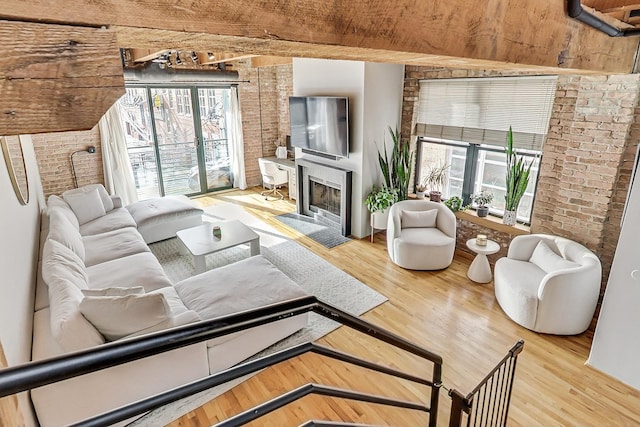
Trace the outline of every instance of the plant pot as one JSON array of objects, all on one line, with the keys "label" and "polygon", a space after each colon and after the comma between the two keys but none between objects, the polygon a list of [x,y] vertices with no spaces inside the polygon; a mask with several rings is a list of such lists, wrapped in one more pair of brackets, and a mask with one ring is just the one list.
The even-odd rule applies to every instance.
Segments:
[{"label": "plant pot", "polygon": [[417,191],[416,194],[416,198],[421,199],[425,198],[425,196],[426,192],[424,191]]},{"label": "plant pot", "polygon": [[481,207],[478,207],[477,210],[477,216],[480,217],[487,217],[489,210],[489,208],[485,206]]},{"label": "plant pot", "polygon": [[442,193],[438,191],[431,191],[430,193],[429,191],[430,201],[437,202],[441,202],[441,199]]},{"label": "plant pot", "polygon": [[506,225],[514,226],[516,223],[516,219],[517,211],[509,211],[505,210],[503,218],[503,223]]},{"label": "plant pot", "polygon": [[386,210],[376,212],[371,214],[371,224],[374,229],[382,230],[386,230],[387,226],[388,216],[390,208],[384,209]]}]

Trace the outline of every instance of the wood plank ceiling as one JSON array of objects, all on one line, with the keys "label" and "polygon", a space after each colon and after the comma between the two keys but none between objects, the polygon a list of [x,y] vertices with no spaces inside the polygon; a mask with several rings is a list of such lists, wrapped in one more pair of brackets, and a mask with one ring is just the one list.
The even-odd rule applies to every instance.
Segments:
[{"label": "wood plank ceiling", "polygon": [[[123,91],[122,71],[118,48],[142,49],[140,58],[169,50],[188,50],[207,55],[207,59],[229,55],[326,58],[463,68],[516,69],[546,73],[627,73],[632,70],[638,43],[636,38],[612,38],[567,16],[565,2],[560,0],[492,0],[481,2],[462,0],[437,1],[389,0],[229,0],[222,2],[183,2],[178,0],[103,0],[94,3],[83,0],[2,0],[0,13],[0,42],[6,52],[0,59],[0,135],[86,129],[91,127]],[[631,6],[628,2],[602,1],[606,8]]]},{"label": "wood plank ceiling", "polygon": [[[600,14],[616,21],[613,25],[621,29],[630,28],[640,28],[640,0],[582,0],[581,3],[585,6],[592,9]],[[607,22],[612,23],[608,19]]]}]

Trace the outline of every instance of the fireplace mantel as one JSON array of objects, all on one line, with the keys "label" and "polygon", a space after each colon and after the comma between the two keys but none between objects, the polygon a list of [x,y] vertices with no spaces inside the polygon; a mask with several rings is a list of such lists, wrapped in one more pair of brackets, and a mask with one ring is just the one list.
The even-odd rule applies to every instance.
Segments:
[{"label": "fireplace mantel", "polygon": [[[304,159],[296,159],[297,181],[297,198],[296,202],[297,210],[299,214],[316,218],[320,216],[336,223],[336,228],[340,228],[342,236],[347,236],[351,234],[351,201],[352,171],[347,170],[329,165]],[[339,215],[329,212],[320,212],[310,206],[311,190],[312,186],[311,182],[319,183],[340,191],[340,204]]]}]

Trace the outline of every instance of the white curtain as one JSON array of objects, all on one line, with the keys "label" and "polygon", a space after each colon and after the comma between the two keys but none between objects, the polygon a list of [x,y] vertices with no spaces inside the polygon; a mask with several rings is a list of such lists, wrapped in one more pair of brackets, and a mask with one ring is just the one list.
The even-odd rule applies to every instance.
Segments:
[{"label": "white curtain", "polygon": [[244,157],[244,145],[242,129],[242,120],[238,96],[238,91],[236,86],[231,86],[230,107],[228,113],[227,122],[229,126],[229,139],[230,145],[231,165],[233,177],[233,186],[236,188],[245,189],[247,188]]},{"label": "white curtain", "polygon": [[125,135],[122,126],[119,102],[116,102],[105,114],[99,121],[105,185],[110,194],[114,194],[120,197],[124,205],[132,203],[138,200],[135,184],[133,172],[127,150]]}]

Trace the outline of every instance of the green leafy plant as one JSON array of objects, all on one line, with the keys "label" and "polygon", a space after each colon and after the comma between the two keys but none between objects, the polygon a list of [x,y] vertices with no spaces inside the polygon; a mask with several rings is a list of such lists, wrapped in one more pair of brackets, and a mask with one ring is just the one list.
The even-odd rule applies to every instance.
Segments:
[{"label": "green leafy plant", "polygon": [[473,203],[475,203],[476,204],[478,208],[486,207],[493,201],[494,195],[493,193],[487,190],[483,190],[479,193],[475,194],[471,196]]},{"label": "green leafy plant", "polygon": [[506,189],[505,198],[505,211],[516,211],[528,185],[531,168],[533,164],[533,159],[528,164],[522,156],[518,156],[513,148],[513,136],[511,126],[507,135],[507,143],[505,149],[507,160]]},{"label": "green leafy plant", "polygon": [[379,189],[375,186],[373,186],[372,190],[369,194],[365,200],[366,205],[368,210],[372,213],[379,212],[383,211],[398,201],[398,193],[396,189],[390,189],[383,187]]},{"label": "green leafy plant", "polygon": [[456,196],[453,196],[444,201],[444,203],[448,208],[454,212],[460,211],[464,210],[468,208],[468,206],[465,206],[463,201],[460,197]]},{"label": "green leafy plant", "polygon": [[400,135],[398,129],[393,130],[389,125],[388,129],[393,143],[392,153],[390,159],[387,154],[386,147],[386,143],[383,143],[383,149],[384,157],[378,149],[378,157],[379,163],[385,182],[386,189],[397,189],[399,201],[408,199],[408,190],[411,172],[411,167],[413,163],[413,153],[410,152],[408,144],[401,144]]}]

